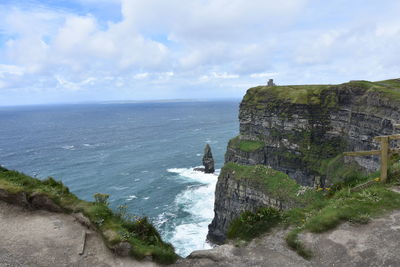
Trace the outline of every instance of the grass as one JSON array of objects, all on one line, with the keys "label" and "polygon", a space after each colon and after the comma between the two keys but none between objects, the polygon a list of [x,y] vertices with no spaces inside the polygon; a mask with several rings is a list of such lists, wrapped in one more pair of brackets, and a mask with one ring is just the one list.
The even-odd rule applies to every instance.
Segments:
[{"label": "grass", "polygon": [[154,261],[165,264],[174,263],[178,258],[172,245],[163,241],[159,233],[149,221],[147,217],[129,215],[126,211],[126,207],[120,207],[118,212],[113,212],[108,206],[108,194],[95,194],[96,202],[90,202],[84,201],[78,198],[73,194],[69,190],[61,181],[57,181],[50,177],[44,180],[40,180],[15,171],[10,171],[0,166],[0,188],[14,194],[24,192],[31,196],[34,193],[40,193],[47,196],[62,208],[66,213],[81,212],[88,218],[101,234],[107,246],[111,247],[119,242],[125,241],[131,244],[132,248],[130,254],[137,259],[142,259],[150,255]]},{"label": "grass", "polygon": [[400,100],[400,79],[392,79],[388,80],[374,82],[364,81],[353,81],[338,85],[297,85],[275,86],[270,87],[266,86],[260,86],[252,88],[248,90],[243,100],[244,103],[253,104],[259,109],[264,109],[267,105],[267,108],[273,106],[275,101],[277,100],[293,104],[302,104],[321,105],[332,108],[336,106],[335,90],[347,88],[349,86],[355,87],[365,91],[382,93],[384,95],[394,100]]},{"label": "grass", "polygon": [[229,162],[224,165],[221,171],[221,175],[225,175],[226,173],[230,173],[235,179],[240,180],[248,180],[257,184],[263,190],[272,197],[281,200],[292,200],[292,199],[298,191],[300,187],[294,180],[290,178],[285,174],[281,172],[276,171],[263,165],[257,165],[253,166],[236,164],[237,163]]},{"label": "grass", "polygon": [[262,141],[246,140],[240,139],[240,137],[239,136],[230,140],[228,146],[231,147],[239,149],[242,151],[247,152],[254,152],[258,150],[262,149],[265,147],[265,143]]},{"label": "grass", "polygon": [[322,192],[316,192],[312,190],[306,190],[300,195],[299,193],[305,188],[301,186],[294,180],[287,175],[264,165],[242,165],[231,162],[227,162],[221,170],[221,175],[231,174],[232,177],[239,180],[248,180],[260,189],[264,191],[268,196],[284,203],[288,206],[304,206],[312,202],[319,201],[322,196]]},{"label": "grass", "polygon": [[387,212],[400,208],[400,194],[394,192],[389,189],[394,183],[400,183],[400,162],[397,158],[395,163],[391,165],[389,174],[392,184],[385,184],[377,183],[370,187],[357,192],[351,192],[350,188],[376,177],[376,173],[365,175],[361,173],[351,176],[330,188],[323,188],[316,190],[308,190],[303,194],[295,194],[302,188],[284,174],[263,166],[243,166],[231,163],[226,164],[222,171],[231,173],[237,179],[249,179],[261,184],[268,195],[276,197],[283,193],[280,188],[284,188],[285,194],[283,201],[295,200],[302,205],[283,211],[278,211],[268,208],[262,208],[253,213],[247,211],[231,222],[228,232],[228,238],[244,240],[250,240],[268,231],[276,225],[282,225],[291,229],[286,237],[287,245],[308,260],[313,253],[302,244],[299,238],[299,234],[305,231],[313,233],[321,233],[333,229],[343,222],[349,222],[357,224],[367,224],[371,218],[379,216]]},{"label": "grass", "polygon": [[247,102],[259,102],[263,99],[267,100],[276,99],[282,99],[288,102],[295,104],[318,104],[321,102],[319,97],[322,91],[330,87],[329,85],[294,85],[292,86],[274,86],[270,87],[266,86],[260,86],[249,89],[246,94],[244,100]]},{"label": "grass", "polygon": [[321,233],[333,229],[343,222],[348,222],[362,224],[368,223],[371,218],[376,217],[392,210],[400,208],[400,194],[394,192],[388,189],[387,185],[377,184],[377,185],[359,192],[350,192],[348,187],[342,189],[326,199],[321,203],[315,203],[305,208],[288,210],[283,214],[286,225],[295,227],[289,233],[286,238],[287,245],[304,257],[308,259],[312,255],[311,251],[307,250],[304,245],[300,242],[298,237],[301,232],[306,231],[313,233]]},{"label": "grass", "polygon": [[237,218],[232,221],[227,232],[227,237],[230,239],[238,239],[248,241],[258,236],[263,233],[267,232],[275,226],[282,220],[281,213],[276,209],[267,207],[260,208],[254,213],[247,211],[243,213]]}]

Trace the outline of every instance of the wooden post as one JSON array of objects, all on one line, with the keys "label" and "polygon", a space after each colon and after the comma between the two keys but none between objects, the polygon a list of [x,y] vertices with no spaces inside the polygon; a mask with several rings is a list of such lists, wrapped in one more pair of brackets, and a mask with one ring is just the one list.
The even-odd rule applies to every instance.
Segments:
[{"label": "wooden post", "polygon": [[389,137],[382,137],[380,138],[381,144],[381,163],[380,178],[383,183],[385,183],[387,180],[388,165],[389,155]]},{"label": "wooden post", "polygon": [[390,144],[388,143],[392,140],[400,140],[400,134],[393,134],[395,135],[382,136],[378,136],[374,138],[374,140],[379,141],[381,145],[381,149],[379,150],[364,151],[352,152],[344,152],[343,155],[346,156],[359,156],[380,155],[380,160],[381,165],[380,170],[380,178],[381,182],[385,183],[386,182],[388,177],[388,173],[389,155],[392,153],[400,153],[400,149],[390,149]]}]

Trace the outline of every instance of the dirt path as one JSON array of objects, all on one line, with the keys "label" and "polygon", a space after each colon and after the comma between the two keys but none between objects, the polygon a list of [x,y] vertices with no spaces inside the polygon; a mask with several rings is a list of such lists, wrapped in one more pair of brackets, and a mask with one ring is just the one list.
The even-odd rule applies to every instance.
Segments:
[{"label": "dirt path", "polygon": [[[150,262],[138,262],[128,258],[117,258],[106,248],[100,236],[96,233],[87,229],[80,224],[70,215],[58,213],[53,213],[45,211],[28,211],[20,207],[11,205],[0,201],[0,266],[63,266],[97,266],[158,266]],[[82,231],[88,231],[85,250],[83,255],[79,255],[80,247],[82,243]]]},{"label": "dirt path", "polygon": [[223,245],[211,250],[195,251],[189,257],[192,259],[182,259],[174,266],[181,267],[193,267],[208,266],[212,267],[223,266],[237,267],[248,266],[285,266],[289,267],[296,266],[311,266],[315,267],[328,266],[341,266],[345,267],[352,266],[366,267],[373,266],[400,266],[400,209],[379,218],[372,219],[368,224],[363,225],[346,223],[342,224],[335,229],[321,234],[304,233],[299,237],[305,245],[313,251],[314,256],[308,261],[300,257],[293,251],[288,248],[284,240],[287,230],[277,229],[271,233],[262,237],[257,238],[244,247],[236,247],[232,245]]}]

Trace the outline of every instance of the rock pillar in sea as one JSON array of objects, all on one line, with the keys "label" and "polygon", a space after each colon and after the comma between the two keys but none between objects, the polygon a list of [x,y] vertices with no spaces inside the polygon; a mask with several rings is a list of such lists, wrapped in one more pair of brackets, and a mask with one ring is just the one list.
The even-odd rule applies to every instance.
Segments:
[{"label": "rock pillar in sea", "polygon": [[205,173],[214,173],[215,170],[214,165],[214,160],[212,154],[211,149],[209,145],[210,144],[206,144],[204,151],[204,155],[202,161],[205,169],[204,170]]}]

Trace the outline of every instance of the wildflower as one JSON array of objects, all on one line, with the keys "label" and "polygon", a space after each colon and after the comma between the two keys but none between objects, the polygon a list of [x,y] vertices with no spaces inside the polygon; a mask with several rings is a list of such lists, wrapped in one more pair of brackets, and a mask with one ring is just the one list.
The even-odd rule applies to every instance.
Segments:
[{"label": "wildflower", "polygon": [[318,188],[317,191],[322,191],[324,189],[322,188]]},{"label": "wildflower", "polygon": [[378,177],[374,179],[375,182],[379,182],[380,181],[380,177]]},{"label": "wildflower", "polygon": [[332,189],[330,188],[325,188],[325,190],[330,191]]}]

